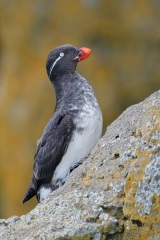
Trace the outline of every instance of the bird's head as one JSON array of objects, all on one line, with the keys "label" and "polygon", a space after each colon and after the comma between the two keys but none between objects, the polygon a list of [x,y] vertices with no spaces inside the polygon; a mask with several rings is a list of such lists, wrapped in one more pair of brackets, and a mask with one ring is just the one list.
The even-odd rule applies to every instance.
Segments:
[{"label": "bird's head", "polygon": [[52,50],[48,56],[46,64],[47,73],[50,79],[52,80],[52,77],[66,73],[69,73],[75,71],[77,63],[78,62],[82,60],[84,60],[88,57],[89,57],[91,50],[88,48],[79,48],[79,49],[71,45],[67,44],[65,45],[59,46]]}]

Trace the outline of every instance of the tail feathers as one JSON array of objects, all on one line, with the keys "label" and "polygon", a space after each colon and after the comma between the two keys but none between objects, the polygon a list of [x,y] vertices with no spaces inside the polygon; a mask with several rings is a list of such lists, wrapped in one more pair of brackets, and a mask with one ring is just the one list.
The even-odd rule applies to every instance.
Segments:
[{"label": "tail feathers", "polygon": [[28,189],[24,198],[22,202],[23,204],[36,195],[36,189],[32,181]]}]

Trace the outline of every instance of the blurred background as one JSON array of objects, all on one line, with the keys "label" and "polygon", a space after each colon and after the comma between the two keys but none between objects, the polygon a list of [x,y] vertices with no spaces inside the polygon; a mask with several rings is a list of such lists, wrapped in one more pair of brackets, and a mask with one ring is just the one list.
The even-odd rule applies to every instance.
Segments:
[{"label": "blurred background", "polygon": [[24,214],[31,210],[37,203],[35,198],[23,205],[21,203],[30,181],[32,173],[33,161],[37,139],[39,139],[46,124],[53,112],[55,104],[55,94],[46,73],[45,65],[48,53],[56,46],[67,43],[80,47],[88,47],[92,49],[92,54],[87,60],[79,63],[77,70],[88,79],[93,87],[102,110],[104,121],[104,133],[107,126],[121,114],[126,108],[143,100],[155,91],[159,90],[160,82],[160,0],[154,0],[75,0],[20,0],[0,0],[0,21],[1,25],[0,46],[0,218],[6,218],[11,216]]}]

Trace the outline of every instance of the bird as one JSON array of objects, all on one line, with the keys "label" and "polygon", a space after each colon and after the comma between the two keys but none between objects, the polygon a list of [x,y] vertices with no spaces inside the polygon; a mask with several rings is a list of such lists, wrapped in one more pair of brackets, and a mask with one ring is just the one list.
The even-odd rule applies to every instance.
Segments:
[{"label": "bird", "polygon": [[38,142],[36,152],[34,157],[33,172],[31,181],[22,203],[25,203],[33,197],[36,196],[38,202],[41,202],[47,198],[51,193],[64,184],[71,171],[72,171],[83,162],[83,161],[89,154],[100,138],[102,133],[102,113],[92,88],[88,81],[76,71],[77,63],[88,58],[91,52],[89,48],[85,47],[79,48],[73,46],[69,44],[65,44],[54,48],[49,54],[46,63],[46,68],[48,76],[55,90],[56,96],[56,103],[54,112],[46,126],[39,141]]}]

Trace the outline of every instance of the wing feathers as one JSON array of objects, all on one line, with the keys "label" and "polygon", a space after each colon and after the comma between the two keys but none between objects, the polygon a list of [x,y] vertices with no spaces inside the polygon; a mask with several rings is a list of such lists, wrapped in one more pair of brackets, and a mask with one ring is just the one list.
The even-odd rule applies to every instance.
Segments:
[{"label": "wing feathers", "polygon": [[53,173],[55,169],[61,160],[65,152],[68,147],[72,134],[73,128],[74,128],[72,118],[70,115],[65,115],[62,119],[57,128],[50,132],[50,135],[46,140],[45,144],[41,147],[36,155],[35,159],[34,168],[34,174],[37,179],[43,179],[49,175],[53,175]]},{"label": "wing feathers", "polygon": [[38,146],[37,151],[35,155],[33,171],[33,175],[31,183],[28,189],[25,197],[23,201],[23,203],[31,198],[35,195],[37,190],[41,184],[45,183],[49,183],[51,180],[54,172],[56,168],[60,162],[67,149],[71,139],[74,127],[73,121],[71,115],[67,114],[62,117],[59,117],[59,121],[57,121],[57,115],[56,117],[56,121],[53,119],[50,120],[50,123],[47,128],[46,128]]}]

